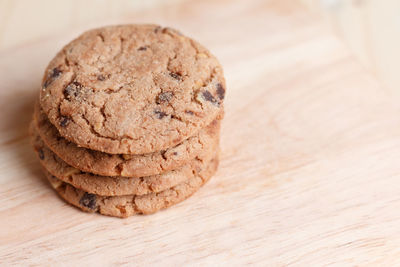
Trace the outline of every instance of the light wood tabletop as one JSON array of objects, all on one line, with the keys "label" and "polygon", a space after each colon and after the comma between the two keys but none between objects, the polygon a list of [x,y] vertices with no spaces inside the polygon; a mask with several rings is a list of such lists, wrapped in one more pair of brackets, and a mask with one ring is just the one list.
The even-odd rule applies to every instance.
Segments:
[{"label": "light wood tabletop", "polygon": [[[174,6],[143,11],[111,21],[77,26],[53,36],[8,49],[0,54],[0,265],[135,265],[139,266],[154,265],[213,265],[234,266],[248,264],[265,266],[400,266],[400,163],[400,124],[399,107],[389,92],[356,61],[346,48],[319,20],[293,1],[243,1],[207,0],[185,2]],[[226,115],[222,126],[220,167],[215,177],[191,198],[173,207],[152,215],[120,219],[82,212],[60,200],[47,183],[29,143],[28,127],[43,71],[47,63],[64,44],[89,27],[116,22],[151,22],[174,27],[204,44],[219,58],[224,68],[227,82]]]}]

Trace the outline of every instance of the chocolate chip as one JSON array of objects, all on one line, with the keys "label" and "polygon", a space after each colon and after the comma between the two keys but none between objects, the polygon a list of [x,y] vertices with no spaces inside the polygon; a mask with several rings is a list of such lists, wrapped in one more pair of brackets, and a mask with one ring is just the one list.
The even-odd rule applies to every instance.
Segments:
[{"label": "chocolate chip", "polygon": [[158,119],[162,119],[166,116],[168,116],[168,114],[164,112],[157,110],[154,111],[154,112],[157,116]]},{"label": "chocolate chip", "polygon": [[222,100],[224,99],[225,95],[225,88],[221,85],[223,84],[218,83],[217,85],[217,89],[216,92],[218,96],[219,99]]},{"label": "chocolate chip", "polygon": [[146,46],[142,46],[138,48],[138,51],[143,51],[147,50],[147,47]]},{"label": "chocolate chip", "polygon": [[73,92],[75,92],[74,88],[70,85],[68,85],[64,90],[64,94],[65,98],[70,99],[71,99],[74,94],[76,94]]},{"label": "chocolate chip", "polygon": [[178,154],[179,153],[175,151],[174,153],[173,151],[173,155],[177,156]]},{"label": "chocolate chip", "polygon": [[61,75],[62,71],[57,68],[54,68],[50,74],[48,76],[43,85],[44,89],[45,88],[51,84],[54,80],[55,79],[59,77]]},{"label": "chocolate chip", "polygon": [[64,90],[64,95],[66,99],[70,100],[74,97],[76,97],[80,95],[80,93],[82,86],[79,82],[73,81],[75,82],[70,83]]},{"label": "chocolate chip", "polygon": [[162,150],[161,153],[162,158],[165,160],[167,160],[166,151],[164,150]]},{"label": "chocolate chip", "polygon": [[107,78],[103,75],[101,74],[97,76],[97,78],[99,81],[103,81]]},{"label": "chocolate chip", "polygon": [[96,195],[85,192],[84,194],[79,201],[79,204],[85,207],[90,209],[95,210],[97,205],[96,200]]},{"label": "chocolate chip", "polygon": [[194,115],[194,112],[189,110],[185,110],[185,113],[190,115]]},{"label": "chocolate chip", "polygon": [[210,92],[206,90],[206,92],[205,90],[202,94],[205,100],[210,102],[214,104],[218,104],[217,100],[214,97]]},{"label": "chocolate chip", "polygon": [[57,68],[54,68],[52,71],[51,78],[55,78],[60,76],[62,72],[62,71]]},{"label": "chocolate chip", "polygon": [[172,99],[173,95],[173,93],[171,92],[163,92],[161,93],[157,96],[156,103],[159,104],[163,103],[168,102]]},{"label": "chocolate chip", "polygon": [[65,116],[61,116],[60,121],[60,126],[62,127],[66,127],[69,123],[70,119],[69,118]]},{"label": "chocolate chip", "polygon": [[38,151],[38,155],[41,160],[44,160],[45,156],[44,157],[44,153],[42,149],[39,149]]},{"label": "chocolate chip", "polygon": [[173,78],[180,81],[182,78],[180,74],[179,73],[171,72],[168,74]]},{"label": "chocolate chip", "polygon": [[43,88],[46,88],[50,85],[51,81],[50,79],[46,79],[44,83],[43,84]]},{"label": "chocolate chip", "polygon": [[154,30],[155,33],[161,32],[159,31],[163,28],[161,26],[157,26]]}]

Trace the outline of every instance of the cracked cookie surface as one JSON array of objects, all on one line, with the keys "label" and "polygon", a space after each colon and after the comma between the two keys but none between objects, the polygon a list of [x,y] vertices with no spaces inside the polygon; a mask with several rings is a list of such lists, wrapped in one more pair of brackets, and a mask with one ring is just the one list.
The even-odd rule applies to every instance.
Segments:
[{"label": "cracked cookie surface", "polygon": [[216,119],[221,119],[226,86],[222,69],[216,58],[205,48],[191,39],[184,36],[175,30],[154,25],[122,25],[100,28],[86,32],[63,48],[49,64],[44,74],[40,96],[40,105],[50,121],[58,130],[60,135],[80,146],[112,154],[142,154],[163,150],[176,145],[193,135]]},{"label": "cracked cookie surface", "polygon": [[80,147],[60,136],[56,128],[50,123],[45,115],[39,109],[36,104],[34,114],[34,121],[36,129],[44,143],[59,157],[68,164],[83,171],[106,176],[140,177],[160,174],[180,167],[189,162],[197,156],[202,157],[209,153],[210,148],[217,147],[219,140],[220,121],[215,120],[205,128],[200,130],[198,134],[187,139],[174,147],[162,151],[141,155],[119,154],[109,154]]},{"label": "cracked cookie surface", "polygon": [[58,179],[46,171],[46,175],[52,186],[65,201],[79,208],[84,211],[91,212],[99,212],[100,214],[124,218],[137,214],[150,214],[178,203],[188,198],[200,188],[203,184],[207,182],[216,171],[218,166],[218,157],[216,157],[196,175],[192,177],[187,181],[158,193],[151,193],[144,195],[109,196],[109,197],[92,194],[76,188]]},{"label": "cracked cookie surface", "polygon": [[101,176],[81,171],[67,164],[48,148],[37,133],[34,126],[31,126],[32,136],[32,144],[37,154],[44,169],[52,175],[65,182],[88,193],[105,196],[140,195],[162,191],[184,182],[196,175],[207,166],[218,151],[218,146],[210,147],[204,154],[193,159],[185,165],[178,169],[167,172],[162,174],[136,178],[128,177],[119,177]]}]

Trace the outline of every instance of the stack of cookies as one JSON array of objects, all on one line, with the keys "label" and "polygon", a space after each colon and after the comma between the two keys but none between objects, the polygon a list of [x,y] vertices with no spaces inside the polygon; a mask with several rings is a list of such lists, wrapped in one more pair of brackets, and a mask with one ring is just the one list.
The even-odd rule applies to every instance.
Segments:
[{"label": "stack of cookies", "polygon": [[175,30],[154,25],[122,25],[100,28],[86,32],[63,48],[49,64],[45,72],[38,102],[35,107],[31,129],[33,145],[46,175],[52,186],[65,201],[85,211],[120,217],[126,217],[136,214],[149,214],[177,203],[189,197],[201,187],[216,171],[218,164],[220,122],[223,117],[223,101],[225,93],[225,83],[221,66],[208,50],[193,40],[186,37]]}]

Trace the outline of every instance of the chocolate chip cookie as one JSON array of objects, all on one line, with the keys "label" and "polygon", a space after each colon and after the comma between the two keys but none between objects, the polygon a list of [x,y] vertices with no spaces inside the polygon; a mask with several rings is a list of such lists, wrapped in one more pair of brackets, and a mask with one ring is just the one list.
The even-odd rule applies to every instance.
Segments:
[{"label": "chocolate chip cookie", "polygon": [[88,193],[58,179],[47,172],[46,175],[52,186],[65,201],[87,212],[98,212],[105,215],[120,217],[128,217],[137,214],[150,214],[178,203],[189,197],[199,189],[215,173],[218,166],[218,157],[216,157],[196,175],[193,176],[188,180],[171,188],[158,193],[151,193],[139,196],[137,195],[115,196],[107,197]]},{"label": "chocolate chip cookie", "polygon": [[45,144],[59,157],[68,164],[80,170],[100,175],[109,176],[140,177],[149,176],[164,173],[171,170],[179,168],[188,163],[196,157],[203,157],[210,152],[210,147],[215,148],[219,140],[219,136],[220,120],[215,120],[205,128],[200,130],[198,134],[185,140],[174,147],[165,150],[143,155],[117,154],[109,154],[80,147],[60,136],[57,130],[48,120],[44,113],[41,112],[39,106],[35,105],[34,119],[37,130]]},{"label": "chocolate chip cookie", "polygon": [[90,193],[105,196],[136,195],[140,195],[162,191],[188,180],[195,175],[208,164],[218,150],[218,146],[209,147],[202,156],[199,156],[193,159],[187,164],[178,169],[161,174],[137,178],[125,177],[119,177],[101,176],[81,171],[67,164],[48,148],[46,146],[37,133],[34,125],[32,128],[33,132],[32,141],[33,145],[42,165],[46,171],[61,180],[77,188]]},{"label": "chocolate chip cookie", "polygon": [[222,68],[217,60],[206,48],[175,30],[154,25],[121,25],[101,28],[86,32],[65,46],[48,65],[43,78],[39,104],[50,121],[58,130],[60,135],[79,146],[112,154],[142,154],[165,150],[179,144],[184,140],[194,135],[213,121],[221,118],[225,93],[225,83]]}]

